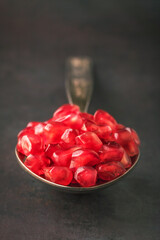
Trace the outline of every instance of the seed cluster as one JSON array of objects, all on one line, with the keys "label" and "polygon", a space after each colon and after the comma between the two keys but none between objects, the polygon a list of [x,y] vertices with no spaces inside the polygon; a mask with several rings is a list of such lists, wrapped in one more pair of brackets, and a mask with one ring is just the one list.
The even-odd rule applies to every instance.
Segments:
[{"label": "seed cluster", "polygon": [[140,140],[135,130],[124,126],[116,121],[108,112],[101,110],[97,110],[94,115],[87,113],[82,113],[77,105],[64,104],[55,111],[52,118],[44,122],[29,122],[27,126],[18,134],[17,151],[26,156],[25,162],[24,163],[26,167],[36,174],[48,180],[61,185],[88,187],[94,186],[114,179],[123,174],[131,167],[133,162],[132,159],[139,154],[139,150]]}]

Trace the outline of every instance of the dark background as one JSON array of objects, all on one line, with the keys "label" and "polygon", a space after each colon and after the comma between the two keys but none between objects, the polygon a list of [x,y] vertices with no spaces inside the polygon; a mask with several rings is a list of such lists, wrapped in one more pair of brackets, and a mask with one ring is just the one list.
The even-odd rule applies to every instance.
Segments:
[{"label": "dark background", "polygon": [[[159,149],[160,117],[159,113],[160,95],[160,73],[159,69],[160,43],[159,25],[160,15],[160,1],[152,0],[114,0],[110,1],[94,0],[61,0],[53,1],[49,0],[41,1],[36,0],[26,1],[0,0],[0,103],[1,107],[0,116],[0,188],[0,239],[31,240],[73,240],[77,239],[92,240],[153,240],[160,240],[160,158]],[[107,110],[120,122],[136,129],[140,136],[142,144],[140,161],[134,171],[120,182],[105,190],[91,195],[73,195],[56,192],[50,187],[31,178],[18,166],[14,152],[17,133],[25,126],[28,121],[43,121],[51,117],[53,111],[62,104],[67,102],[64,86],[64,63],[66,58],[71,55],[87,55],[93,58],[95,63],[97,76],[92,100],[89,110],[92,114],[98,107]]]}]

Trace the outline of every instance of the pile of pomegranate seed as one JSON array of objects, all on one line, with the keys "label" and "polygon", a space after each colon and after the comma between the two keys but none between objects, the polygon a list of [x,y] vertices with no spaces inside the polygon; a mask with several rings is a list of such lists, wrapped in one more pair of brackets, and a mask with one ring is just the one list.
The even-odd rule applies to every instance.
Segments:
[{"label": "pile of pomegranate seed", "polygon": [[97,110],[94,115],[86,113],[81,113],[79,107],[75,105],[65,104],[55,111],[52,118],[44,122],[29,122],[26,128],[21,131],[18,135],[17,151],[26,156],[24,163],[26,167],[36,174],[52,182],[62,185],[89,187],[104,183],[112,180],[123,174],[132,166],[134,157],[138,155],[140,142],[138,135],[134,130],[117,123],[117,122],[108,112],[101,110]]}]

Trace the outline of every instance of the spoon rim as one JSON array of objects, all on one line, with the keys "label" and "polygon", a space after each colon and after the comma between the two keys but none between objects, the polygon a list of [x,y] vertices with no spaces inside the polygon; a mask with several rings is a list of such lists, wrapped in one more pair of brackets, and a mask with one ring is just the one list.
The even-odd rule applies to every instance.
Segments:
[{"label": "spoon rim", "polygon": [[118,177],[108,182],[100,184],[95,186],[89,187],[82,187],[66,186],[55,183],[48,180],[42,177],[41,177],[33,172],[25,166],[23,162],[20,158],[17,150],[15,146],[15,154],[17,158],[17,160],[20,166],[28,173],[33,177],[40,181],[50,185],[54,187],[55,189],[64,191],[68,192],[79,193],[84,192],[88,192],[96,190],[105,188],[109,186],[118,181],[129,173],[135,166],[139,160],[140,156],[140,152],[137,156],[134,162],[130,168],[126,170],[126,172]]}]

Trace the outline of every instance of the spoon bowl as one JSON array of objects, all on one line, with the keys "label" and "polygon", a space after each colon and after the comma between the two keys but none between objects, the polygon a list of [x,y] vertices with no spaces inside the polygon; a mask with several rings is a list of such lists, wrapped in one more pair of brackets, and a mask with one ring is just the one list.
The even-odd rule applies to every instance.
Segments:
[{"label": "spoon bowl", "polygon": [[134,168],[138,161],[140,155],[138,155],[132,158],[132,162],[133,162],[132,166],[122,175],[111,181],[104,183],[91,187],[82,187],[66,186],[58,184],[55,183],[47,180],[34,173],[30,170],[24,165],[25,156],[17,151],[16,147],[15,149],[15,152],[17,159],[18,162],[21,167],[29,174],[33,177],[40,181],[50,185],[56,190],[62,191],[70,193],[89,193],[91,192],[100,190],[106,188],[115,183],[121,179],[125,176]]}]

